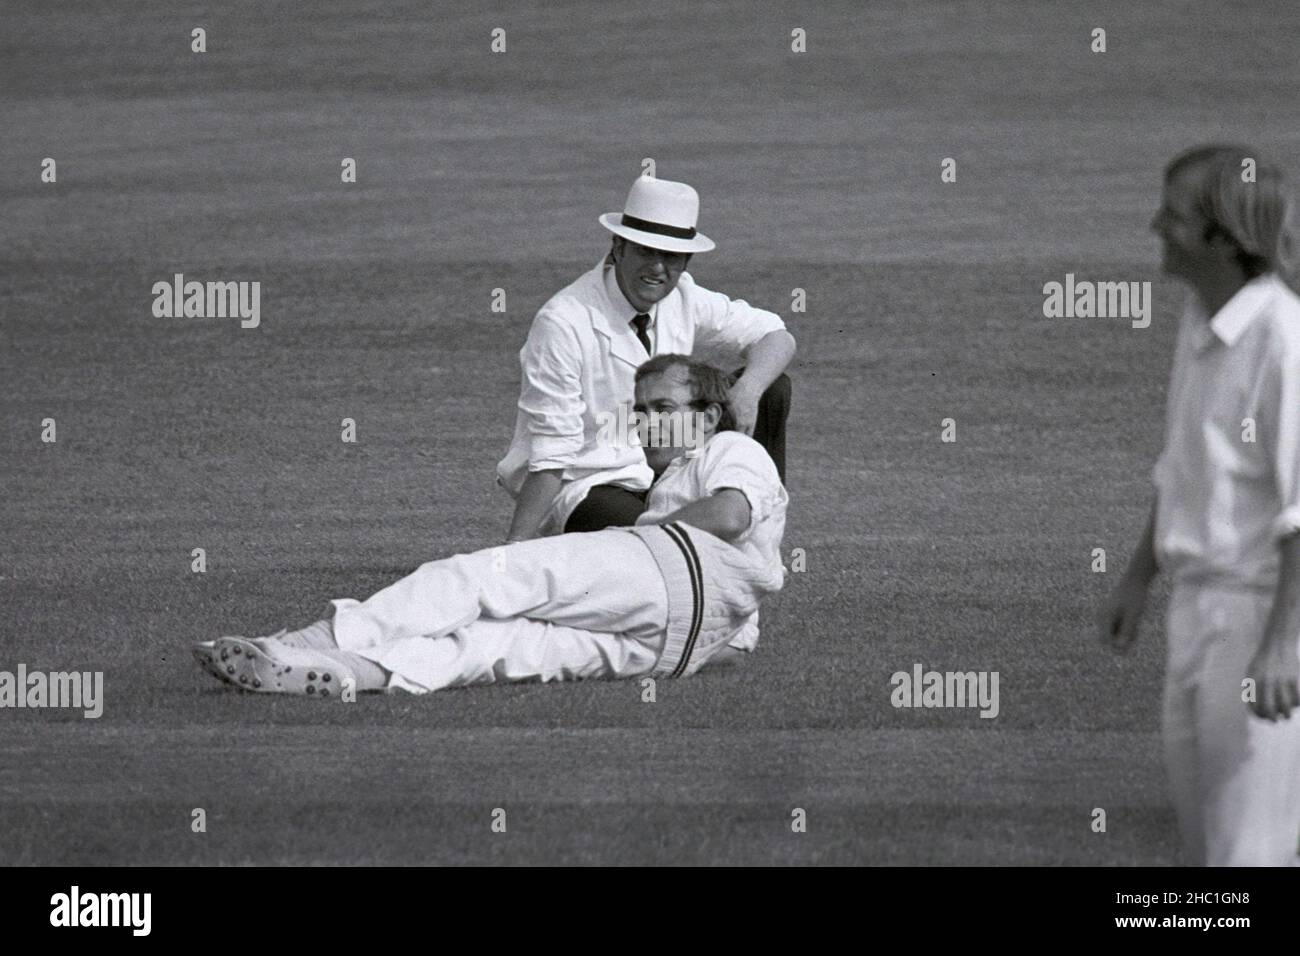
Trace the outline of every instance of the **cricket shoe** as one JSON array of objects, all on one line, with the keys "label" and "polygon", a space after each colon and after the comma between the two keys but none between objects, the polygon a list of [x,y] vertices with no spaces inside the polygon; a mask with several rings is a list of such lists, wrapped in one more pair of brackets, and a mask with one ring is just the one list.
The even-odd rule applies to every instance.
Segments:
[{"label": "cricket shoe", "polygon": [[[226,655],[226,660],[222,659],[216,645],[216,640],[210,640],[195,643],[192,647],[192,654],[202,668],[223,683],[238,686],[235,676],[236,672],[234,665],[229,662],[229,651]],[[261,638],[257,641],[274,640],[288,632],[283,630],[267,638]]]},{"label": "cricket shoe", "polygon": [[314,649],[285,645],[272,638],[252,640],[240,637],[222,637],[215,642],[216,662],[223,670],[228,681],[241,689],[254,692],[296,694],[326,698],[341,696],[346,680],[355,689],[357,677],[350,667],[335,657]]},{"label": "cricket shoe", "polygon": [[223,667],[219,658],[215,640],[196,642],[192,647],[192,654],[199,665],[206,671],[223,683],[228,684],[233,683]]}]

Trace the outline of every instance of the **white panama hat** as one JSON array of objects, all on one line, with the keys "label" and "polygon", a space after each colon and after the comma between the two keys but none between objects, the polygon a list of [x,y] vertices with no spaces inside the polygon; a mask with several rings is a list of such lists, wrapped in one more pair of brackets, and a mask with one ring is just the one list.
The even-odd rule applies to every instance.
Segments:
[{"label": "white panama hat", "polygon": [[688,184],[641,176],[634,183],[629,191],[623,212],[606,213],[599,217],[600,224],[616,235],[651,248],[672,252],[686,253],[705,252],[715,248],[715,242],[695,230],[700,205],[697,191]]}]

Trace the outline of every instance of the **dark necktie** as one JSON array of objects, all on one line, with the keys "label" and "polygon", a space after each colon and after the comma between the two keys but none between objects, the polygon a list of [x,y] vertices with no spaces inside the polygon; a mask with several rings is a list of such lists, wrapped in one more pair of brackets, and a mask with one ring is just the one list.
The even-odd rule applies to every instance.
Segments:
[{"label": "dark necktie", "polygon": [[637,337],[645,349],[648,356],[652,356],[653,352],[647,330],[650,319],[649,315],[645,314],[638,314],[630,321],[635,330]]}]

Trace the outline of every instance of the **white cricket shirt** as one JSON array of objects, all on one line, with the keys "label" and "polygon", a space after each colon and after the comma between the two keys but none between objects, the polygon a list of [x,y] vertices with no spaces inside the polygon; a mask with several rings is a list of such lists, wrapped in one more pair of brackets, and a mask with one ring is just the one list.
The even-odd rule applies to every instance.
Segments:
[{"label": "white cricket shirt", "polygon": [[1282,538],[1300,531],[1300,299],[1276,276],[1271,273],[1248,282],[1210,319],[1194,296],[1190,297],[1179,328],[1169,391],[1164,449],[1152,473],[1158,496],[1155,529],[1156,556],[1161,569],[1182,580],[1266,589],[1276,587]]},{"label": "white cricket shirt", "polygon": [[647,509],[637,520],[637,525],[656,524],[685,505],[727,488],[737,489],[745,495],[751,510],[750,526],[730,544],[744,553],[749,560],[774,572],[783,570],[780,549],[789,498],[771,458],[757,441],[739,432],[725,431],[712,436],[702,447],[688,451],[670,464],[655,482],[647,498]]},{"label": "white cricket shirt", "polygon": [[[771,458],[757,441],[739,432],[725,431],[715,435],[701,447],[689,451],[671,463],[655,482],[647,498],[647,509],[637,520],[637,525],[655,524],[687,504],[726,488],[733,488],[745,494],[751,510],[750,527],[730,543],[746,560],[770,571],[778,584],[784,580],[785,569],[779,556],[789,498]],[[737,650],[753,651],[759,636],[757,610],[729,637],[728,644]]]}]

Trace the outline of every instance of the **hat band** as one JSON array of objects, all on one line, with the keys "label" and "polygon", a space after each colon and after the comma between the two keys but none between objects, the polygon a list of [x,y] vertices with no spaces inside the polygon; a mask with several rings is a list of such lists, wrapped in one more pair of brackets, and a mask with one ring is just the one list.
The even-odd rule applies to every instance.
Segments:
[{"label": "hat band", "polygon": [[641,219],[624,213],[621,219],[621,225],[631,228],[660,235],[686,240],[694,239],[697,233],[695,228],[689,228],[677,227]]}]

